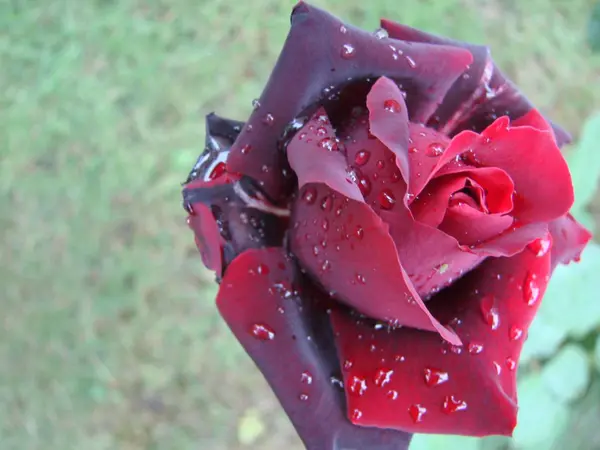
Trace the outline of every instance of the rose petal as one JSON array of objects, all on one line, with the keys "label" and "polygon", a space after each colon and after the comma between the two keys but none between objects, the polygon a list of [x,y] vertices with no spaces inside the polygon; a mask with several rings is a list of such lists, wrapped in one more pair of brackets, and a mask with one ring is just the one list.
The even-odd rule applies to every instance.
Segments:
[{"label": "rose petal", "polygon": [[467,204],[459,203],[448,208],[445,216],[439,227],[440,230],[456,238],[461,245],[475,245],[494,237],[500,234],[511,226],[513,222],[513,218],[507,215],[493,214],[489,214],[475,209]]},{"label": "rose petal", "polygon": [[546,235],[548,231],[548,225],[545,223],[532,223],[523,225],[518,222],[501,234],[480,244],[470,246],[469,251],[482,256],[507,257],[515,255],[523,250],[525,246],[533,241]]},{"label": "rose petal", "polygon": [[[406,101],[413,120],[423,121],[428,118],[454,81],[465,69],[471,61],[471,53],[462,49],[424,44],[406,44],[399,42],[395,51],[387,43],[379,40],[370,33],[348,26],[326,12],[305,3],[299,3],[292,13],[292,26],[283,50],[260,99],[260,108],[253,112],[233,147],[227,163],[232,171],[246,175],[260,182],[266,193],[274,199],[284,199],[288,194],[290,189],[285,189],[287,181],[280,169],[286,164],[279,146],[283,141],[286,127],[312,105],[316,104],[323,95],[323,89],[332,86],[339,88],[348,83],[348,79],[357,80],[384,75],[403,85],[407,95]],[[247,157],[241,150],[248,145],[252,148],[252,157]],[[263,171],[263,166],[269,168],[268,172]]]},{"label": "rose petal", "polygon": [[[549,223],[549,230],[552,236],[552,264],[553,268],[560,263],[565,264],[578,259],[583,249],[592,238],[592,234],[574,219],[570,213]],[[541,251],[537,247],[537,243],[533,243],[532,248],[537,252]]]},{"label": "rose petal", "polygon": [[348,197],[363,202],[363,197],[358,186],[348,179],[346,172],[347,165],[345,156],[340,152],[342,144],[337,139],[325,111],[321,108],[315,113],[311,119],[294,137],[288,145],[287,150],[288,159],[291,167],[297,175],[299,189],[309,183],[324,183],[334,190]]},{"label": "rose petal", "polygon": [[289,417],[308,450],[333,450],[351,447],[380,450],[407,449],[411,435],[393,430],[378,430],[353,426],[345,417],[345,402],[342,390],[332,383],[332,376],[339,376],[339,365],[332,342],[332,336],[327,315],[322,306],[325,300],[315,290],[303,284],[300,292],[291,289],[295,277],[293,265],[281,249],[250,250],[237,257],[226,271],[217,299],[217,307],[236,337],[264,375]]},{"label": "rose petal", "polygon": [[[502,73],[494,63],[491,57],[489,47],[465,43],[432,35],[386,19],[381,19],[381,25],[389,34],[390,38],[408,41],[459,47],[469,50],[473,56],[473,61],[468,70],[455,82],[437,111],[430,124],[449,134],[456,134],[470,125],[470,129],[480,132],[488,126],[500,115],[507,115],[512,119],[516,119],[528,113],[533,107],[529,102]],[[559,148],[571,141],[570,135],[559,126],[552,124],[553,133]]]},{"label": "rose petal", "polygon": [[386,329],[352,316],[346,312],[334,311],[332,318],[340,360],[345,368],[344,377],[349,416],[355,424],[396,429],[413,432],[440,433],[482,436],[493,434],[511,435],[516,422],[516,369],[523,342],[545,290],[550,271],[550,254],[540,258],[526,251],[511,258],[490,259],[427,303],[443,323],[451,323],[466,344],[462,347],[450,347],[434,335],[408,329]]},{"label": "rose petal", "polygon": [[[344,197],[322,184],[306,185],[294,205],[292,218],[294,225],[290,238],[291,250],[311,276],[336,298],[371,317],[429,331],[436,331],[446,340],[459,344],[454,335],[433,319],[412,285],[399,260],[387,227],[368,205]],[[374,299],[374,289],[378,293]]]},{"label": "rose petal", "polygon": [[223,248],[226,244],[224,240],[221,236],[214,217],[210,208],[201,203],[195,203],[192,207],[192,212],[188,217],[188,225],[194,231],[195,241],[202,258],[204,264],[208,269],[216,272],[216,277],[221,278],[223,267]]},{"label": "rose petal", "polygon": [[479,135],[468,130],[455,137],[471,141],[467,144],[471,150],[465,155],[478,165],[497,167],[506,171],[514,182],[516,192],[512,216],[524,223],[550,221],[567,213],[574,200],[573,188],[568,166],[555,143],[551,134],[528,126],[509,126],[507,117],[501,117]]}]

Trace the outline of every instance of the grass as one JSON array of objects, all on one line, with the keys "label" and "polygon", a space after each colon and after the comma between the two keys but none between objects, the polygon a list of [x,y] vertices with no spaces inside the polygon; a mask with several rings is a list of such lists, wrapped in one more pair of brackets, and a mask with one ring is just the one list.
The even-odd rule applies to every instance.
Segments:
[{"label": "grass", "polygon": [[[251,100],[259,94],[287,33],[292,0],[257,0],[249,3],[220,0],[2,0],[0,4],[0,274],[3,324],[0,330],[0,442],[3,450],[72,449],[262,449],[301,448],[297,438],[259,374],[221,322],[213,305],[215,288],[202,268],[180,206],[179,186],[203,145],[203,116],[213,110],[242,120],[250,111]],[[314,1],[318,4],[365,28],[376,28],[381,15],[451,37],[489,44],[498,62],[541,109],[576,134],[584,118],[600,103],[600,59],[585,49],[585,24],[592,0],[486,0],[406,1],[382,0],[371,7],[359,0]],[[243,446],[233,432],[248,408],[255,408],[268,432]]]}]

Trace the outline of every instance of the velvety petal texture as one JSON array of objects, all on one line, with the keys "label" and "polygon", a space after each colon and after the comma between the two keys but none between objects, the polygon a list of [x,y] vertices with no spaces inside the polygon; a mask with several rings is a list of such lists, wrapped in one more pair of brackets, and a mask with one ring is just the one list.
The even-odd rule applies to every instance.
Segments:
[{"label": "velvety petal texture", "polygon": [[591,236],[569,213],[574,197],[571,177],[560,147],[570,139],[566,132],[543,117],[495,66],[488,48],[441,38],[383,19],[382,30],[372,34],[347,25],[328,13],[301,1],[293,10],[289,34],[273,72],[248,121],[243,123],[208,114],[206,146],[183,187],[183,203],[205,266],[216,273],[220,285],[216,306],[234,334],[265,376],[308,450],[405,450],[413,433],[438,433],[474,436],[510,435],[517,422],[516,376],[521,348],[555,266],[577,260]]}]

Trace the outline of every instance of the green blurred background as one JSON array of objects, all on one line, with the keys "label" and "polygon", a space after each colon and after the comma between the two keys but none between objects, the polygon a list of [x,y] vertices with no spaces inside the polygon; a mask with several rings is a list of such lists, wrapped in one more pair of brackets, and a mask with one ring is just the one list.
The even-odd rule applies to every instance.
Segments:
[{"label": "green blurred background", "polygon": [[[263,380],[218,316],[213,303],[216,288],[202,267],[180,205],[180,186],[204,144],[204,115],[211,111],[242,120],[250,113],[252,99],[260,93],[287,33],[292,0],[0,0],[0,317],[0,450],[200,449],[301,449],[301,444]],[[490,45],[497,61],[541,110],[571,131],[578,140],[568,154],[580,200],[576,215],[594,227],[587,205],[593,199],[600,167],[600,97],[600,57],[591,50],[598,47],[600,8],[591,0],[377,0],[313,0],[355,25],[374,30],[383,16],[447,36]],[[600,449],[600,375],[600,341],[596,343],[600,314],[599,289],[600,251],[596,245],[585,253],[581,265],[559,270],[530,335],[520,376],[521,424],[512,443],[502,439],[475,440],[418,436],[414,449],[549,448]]]}]

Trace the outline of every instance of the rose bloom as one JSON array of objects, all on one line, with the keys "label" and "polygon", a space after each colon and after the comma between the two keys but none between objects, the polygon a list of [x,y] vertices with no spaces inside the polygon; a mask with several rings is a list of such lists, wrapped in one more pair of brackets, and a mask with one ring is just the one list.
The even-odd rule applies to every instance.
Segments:
[{"label": "rose bloom", "polygon": [[302,1],[293,9],[291,31],[265,89],[246,124],[211,115],[207,116],[207,144],[185,185],[182,197],[205,265],[216,273],[220,287],[216,304],[229,327],[263,373],[308,449],[405,449],[413,433],[441,433],[478,436],[513,433],[517,414],[516,376],[520,351],[555,265],[576,259],[591,236],[568,213],[574,199],[570,173],[559,148],[570,139],[565,131],[547,121],[495,66],[486,47],[450,41],[384,19],[377,33],[361,31]]}]

